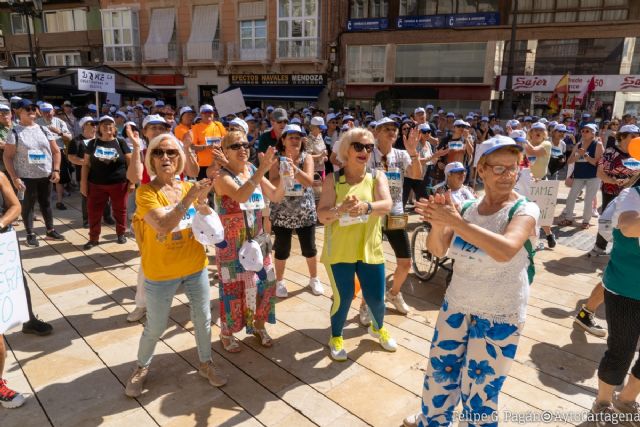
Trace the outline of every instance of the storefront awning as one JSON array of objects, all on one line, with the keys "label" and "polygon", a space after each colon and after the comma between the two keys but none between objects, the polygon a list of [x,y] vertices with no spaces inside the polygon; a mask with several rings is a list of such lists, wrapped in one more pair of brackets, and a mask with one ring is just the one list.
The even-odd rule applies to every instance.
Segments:
[{"label": "storefront awning", "polygon": [[168,45],[172,38],[175,26],[175,10],[172,6],[171,8],[157,8],[152,10],[151,20],[149,34],[144,46],[144,56],[145,60],[165,60],[169,58],[169,47]]},{"label": "storefront awning", "polygon": [[252,100],[276,99],[291,100],[312,100],[317,101],[321,91],[323,90],[324,86],[294,86],[290,85],[286,86],[250,86],[241,85],[237,86],[230,86],[225,92],[233,89],[240,88],[245,99]]},{"label": "storefront awning", "polygon": [[0,89],[5,92],[12,93],[35,92],[36,90],[35,85],[19,82],[2,79],[0,82]]}]

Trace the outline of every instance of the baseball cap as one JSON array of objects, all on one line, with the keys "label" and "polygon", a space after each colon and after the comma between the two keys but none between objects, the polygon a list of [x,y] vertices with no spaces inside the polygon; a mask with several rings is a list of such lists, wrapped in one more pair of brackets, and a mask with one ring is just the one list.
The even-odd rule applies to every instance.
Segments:
[{"label": "baseball cap", "polygon": [[98,121],[100,123],[107,121],[112,122],[110,123],[115,123],[115,121],[112,116],[106,115],[104,115],[100,117]]},{"label": "baseball cap", "polygon": [[274,107],[270,105],[268,106],[267,106],[266,110],[267,112],[271,112],[274,111]]},{"label": "baseball cap", "polygon": [[369,123],[368,126],[374,128],[374,130],[377,125],[377,122],[375,121],[373,121]]},{"label": "baseball cap", "polygon": [[454,121],[454,126],[469,127],[470,127],[470,124],[463,120],[459,119]]},{"label": "baseball cap", "polygon": [[28,99],[20,99],[16,104],[15,108],[24,108],[32,106],[34,104]]},{"label": "baseball cap", "polygon": [[590,123],[585,125],[580,129],[582,129],[587,128],[591,130],[592,130],[593,133],[597,133],[598,131],[598,127],[596,124]]},{"label": "baseball cap", "polygon": [[489,122],[489,118],[486,116],[482,116],[480,120],[482,122]]},{"label": "baseball cap", "polygon": [[199,111],[200,113],[207,112],[213,113],[214,109],[212,105],[208,104],[204,104],[200,106]]},{"label": "baseball cap", "polygon": [[426,114],[426,112],[424,108],[420,107],[419,107],[414,110],[414,115],[417,114],[421,113]]},{"label": "baseball cap", "polygon": [[183,106],[179,111],[179,117],[186,113],[195,113],[195,111],[189,106]]},{"label": "baseball cap", "polygon": [[326,118],[327,122],[333,120],[337,119],[336,118],[336,115],[334,113],[330,113],[328,114],[327,114]]},{"label": "baseball cap", "polygon": [[627,125],[625,125],[621,127],[618,131],[620,133],[636,133],[636,134],[640,133],[640,129],[638,126],[631,124]]},{"label": "baseball cap", "polygon": [[342,119],[343,122],[348,121],[353,121],[354,119],[354,117],[350,115],[346,114],[348,115],[345,115]]},{"label": "baseball cap", "polygon": [[94,104],[90,104],[87,106],[88,110],[93,111],[97,111],[97,106]]},{"label": "baseball cap", "polygon": [[137,130],[138,130],[138,126],[135,122],[131,121],[127,121],[126,123],[125,121],[124,127],[125,129],[128,125],[129,126]]},{"label": "baseball cap", "polygon": [[511,127],[513,129],[517,128],[520,124],[518,120],[514,119],[507,121],[507,126]]},{"label": "baseball cap", "polygon": [[237,118],[235,118],[229,122],[229,125],[233,125],[241,127],[244,131],[245,134],[248,133],[248,126],[246,122],[242,119],[235,117]]},{"label": "baseball cap", "polygon": [[581,115],[583,116],[581,117],[585,118],[589,118],[592,116],[588,113],[585,113]]},{"label": "baseball cap", "polygon": [[157,107],[161,107],[165,106],[165,105],[164,101],[160,100],[156,100],[154,106]]},{"label": "baseball cap", "polygon": [[298,125],[302,124],[302,122],[299,118],[295,117],[290,120],[291,125],[292,124],[298,124]]},{"label": "baseball cap", "polygon": [[567,127],[563,124],[556,124],[558,125],[554,126],[554,131],[557,131],[565,133],[567,132]]},{"label": "baseball cap", "polygon": [[532,117],[529,116],[525,116],[523,120],[525,122],[532,122]]},{"label": "baseball cap", "polygon": [[143,129],[148,125],[153,124],[161,124],[167,126],[165,127],[169,127],[164,118],[159,115],[149,115],[148,116],[144,118],[142,125]]},{"label": "baseball cap", "polygon": [[281,135],[285,135],[289,133],[299,133],[300,135],[304,135],[304,133],[300,127],[296,124],[290,124],[286,125]]},{"label": "baseball cap", "polygon": [[310,125],[320,127],[321,130],[326,130],[327,128],[325,124],[324,119],[321,117],[316,117],[313,117],[310,122]]},{"label": "baseball cap", "polygon": [[461,162],[451,162],[446,165],[444,171],[445,175],[447,176],[451,173],[461,172],[465,172],[466,170],[464,166]]},{"label": "baseball cap", "polygon": [[423,133],[431,132],[432,129],[431,128],[427,123],[423,123],[423,124],[418,125],[418,129]]},{"label": "baseball cap", "polygon": [[393,124],[394,126],[398,126],[398,122],[397,124],[395,121],[388,117],[384,117],[376,122],[376,128],[382,126],[386,124]]},{"label": "baseball cap", "polygon": [[455,117],[455,114],[452,112],[447,112],[446,115],[446,117]]},{"label": "baseball cap", "polygon": [[544,118],[541,118],[537,121],[544,124],[548,124],[549,122],[546,118],[542,117]]},{"label": "baseball cap", "polygon": [[526,132],[523,130],[515,130],[509,134],[509,137],[513,139],[515,141],[521,143],[526,142]]},{"label": "baseball cap", "polygon": [[86,117],[81,118],[79,122],[79,126],[81,130],[83,128],[85,124],[90,123],[97,123],[97,122],[93,117],[89,116],[84,116]]},{"label": "baseball cap", "polygon": [[[288,115],[285,109],[281,108],[275,108],[277,109],[273,109],[271,115],[273,120],[277,122],[286,121],[288,121]],[[267,111],[269,111],[268,108]]]},{"label": "baseball cap", "polygon": [[52,104],[48,103],[42,103],[40,106],[40,110],[44,112],[47,112],[53,110],[53,108]]},{"label": "baseball cap", "polygon": [[116,116],[122,117],[123,119],[127,120],[128,117],[127,116],[124,112],[120,111],[119,110],[116,114]]},{"label": "baseball cap", "polygon": [[432,109],[430,110],[434,110],[434,106],[430,104],[429,103],[426,107],[427,110]]},{"label": "baseball cap", "polygon": [[250,114],[248,115],[244,118],[245,123],[246,122],[253,121],[257,121],[255,117],[253,115]]},{"label": "baseball cap", "polygon": [[22,98],[18,96],[12,96],[10,99],[10,103],[16,103],[22,100]]},{"label": "baseball cap", "polygon": [[476,149],[478,153],[477,160],[484,156],[492,153],[500,149],[507,147],[514,147],[522,152],[523,147],[520,145],[513,139],[507,136],[497,135],[478,145]]},{"label": "baseball cap", "polygon": [[3,111],[11,111],[11,109],[9,105],[3,104],[0,103],[0,110]]},{"label": "baseball cap", "polygon": [[532,129],[546,130],[546,128],[545,124],[540,122],[536,122],[531,126],[531,130]]}]

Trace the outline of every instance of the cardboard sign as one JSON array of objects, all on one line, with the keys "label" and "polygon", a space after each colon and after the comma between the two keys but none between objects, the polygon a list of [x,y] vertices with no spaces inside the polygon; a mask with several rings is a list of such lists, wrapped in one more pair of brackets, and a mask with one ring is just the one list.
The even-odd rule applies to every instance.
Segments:
[{"label": "cardboard sign", "polygon": [[115,93],[115,74],[83,69],[78,69],[78,90],[86,90],[94,92],[98,92]]},{"label": "cardboard sign", "polygon": [[213,97],[213,101],[218,113],[219,117],[223,117],[228,115],[237,113],[246,110],[246,107],[241,89],[239,88],[222,93]]},{"label": "cardboard sign", "polygon": [[16,232],[12,230],[4,233],[0,233],[0,334],[4,334],[9,329],[29,320],[26,297],[24,290],[23,281],[22,270]]},{"label": "cardboard sign", "polygon": [[543,180],[539,181],[533,182],[530,185],[528,199],[536,203],[540,209],[539,226],[551,226],[554,220],[559,184],[560,181],[556,180]]},{"label": "cardboard sign", "polygon": [[121,106],[121,94],[115,93],[108,93],[106,97],[106,103],[112,105]]}]

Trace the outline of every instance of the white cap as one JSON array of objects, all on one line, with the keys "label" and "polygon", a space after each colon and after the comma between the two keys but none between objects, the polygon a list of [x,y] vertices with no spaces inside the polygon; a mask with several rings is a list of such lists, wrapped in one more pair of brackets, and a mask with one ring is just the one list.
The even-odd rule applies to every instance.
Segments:
[{"label": "white cap", "polygon": [[244,118],[245,123],[246,122],[253,121],[257,121],[257,120],[253,115],[250,114],[248,115]]},{"label": "white cap", "polygon": [[421,113],[426,114],[426,112],[424,108],[420,107],[419,107],[414,110],[414,115],[417,114]]},{"label": "white cap", "polygon": [[157,107],[161,107],[165,106],[165,105],[164,101],[160,100],[156,100],[154,106]]},{"label": "white cap", "polygon": [[83,128],[85,124],[90,123],[90,122],[97,123],[97,122],[94,118],[89,116],[84,116],[86,117],[81,118],[79,122],[79,126],[81,130]]},{"label": "white cap", "polygon": [[470,124],[464,120],[458,119],[454,121],[453,125],[456,126],[470,127]]},{"label": "white cap", "polygon": [[225,230],[218,215],[214,210],[210,214],[206,215],[197,212],[193,219],[192,230],[194,237],[197,241],[203,245],[216,245],[222,243],[224,240],[224,234]]},{"label": "white cap", "polygon": [[18,96],[13,96],[10,98],[10,102],[12,103],[17,102],[22,100],[22,98]]},{"label": "white cap", "polygon": [[199,111],[200,113],[207,112],[213,112],[214,110],[213,106],[209,104],[205,104],[201,106],[200,107]]},{"label": "white cap", "polygon": [[461,162],[451,162],[446,165],[444,171],[445,175],[447,176],[451,173],[461,172],[465,172],[467,170]]},{"label": "white cap", "polygon": [[11,111],[11,109],[9,105],[4,104],[0,103],[0,110],[5,111]]},{"label": "white cap", "polygon": [[119,116],[126,120],[128,118],[126,114],[124,112],[120,111],[119,111],[114,115]]},{"label": "white cap", "polygon": [[320,127],[323,130],[327,129],[323,118],[321,117],[316,116],[311,119],[310,124],[311,125]]},{"label": "white cap", "polygon": [[638,128],[638,126],[632,124],[626,125],[625,125],[619,128],[618,133],[636,133],[636,134],[640,133],[640,128]]},{"label": "white cap", "polygon": [[305,134],[300,127],[296,124],[290,124],[286,125],[281,135],[285,135],[289,133],[298,133],[302,135],[304,135]]},{"label": "white cap", "polygon": [[143,129],[148,125],[151,124],[163,124],[168,127],[169,126],[163,117],[159,115],[149,115],[148,116],[144,118],[142,125]]},{"label": "white cap", "polygon": [[87,108],[92,111],[97,111],[97,106],[94,104],[89,104]]},{"label": "white cap", "polygon": [[502,148],[507,147],[514,147],[522,152],[523,147],[511,138],[506,136],[501,135],[497,135],[476,146],[476,153],[475,166],[479,162],[480,158]]},{"label": "white cap", "polygon": [[332,120],[336,119],[336,114],[332,113],[328,113],[326,116],[326,118],[327,122]]},{"label": "white cap", "polygon": [[189,106],[183,106],[179,111],[179,117],[180,117],[184,114],[189,112],[194,113],[195,113],[193,109]]},{"label": "white cap", "polygon": [[100,123],[104,121],[109,121],[113,123],[115,123],[115,122],[114,118],[108,115],[104,115],[100,117],[98,121]]},{"label": "white cap", "polygon": [[598,127],[596,124],[592,123],[585,124],[587,125],[582,126],[582,129],[587,128],[591,130],[594,134],[598,132]]},{"label": "white cap", "polygon": [[513,131],[509,134],[509,137],[513,139],[517,142],[525,142],[527,139],[526,131],[518,129]]},{"label": "white cap", "polygon": [[435,109],[433,105],[432,104],[428,104],[426,107],[427,110],[432,109],[430,110],[434,110]]},{"label": "white cap", "polygon": [[531,130],[532,129],[546,130],[546,128],[545,124],[540,122],[536,122],[531,126]]},{"label": "white cap", "polygon": [[513,129],[517,128],[520,124],[520,123],[518,120],[514,119],[507,121],[507,126],[511,127]]},{"label": "white cap", "polygon": [[298,124],[298,125],[302,124],[302,122],[299,118],[295,117],[290,120],[291,125],[292,124]]},{"label": "white cap", "polygon": [[376,122],[376,128],[382,126],[386,124],[393,124],[394,126],[398,126],[398,125],[395,121],[390,118],[386,117],[384,117]]},{"label": "white cap", "polygon": [[248,126],[246,122],[244,120],[237,117],[235,118],[229,122],[229,125],[235,125],[241,127],[246,135],[248,132]]},{"label": "white cap", "polygon": [[431,127],[426,123],[421,123],[423,124],[418,125],[418,129],[422,132],[425,133],[431,131]]},{"label": "white cap", "polygon": [[40,110],[44,112],[45,111],[49,111],[53,110],[53,108],[52,104],[48,103],[44,103],[40,104]]}]

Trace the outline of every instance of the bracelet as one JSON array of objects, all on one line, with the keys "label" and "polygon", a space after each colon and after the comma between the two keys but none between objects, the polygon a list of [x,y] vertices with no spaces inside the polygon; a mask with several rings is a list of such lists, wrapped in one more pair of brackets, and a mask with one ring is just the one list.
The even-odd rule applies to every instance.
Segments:
[{"label": "bracelet", "polygon": [[369,202],[365,202],[367,206],[367,208],[366,215],[370,215],[372,212],[373,208],[371,203]]},{"label": "bracelet", "polygon": [[53,172],[55,172],[59,173],[61,171],[58,169],[54,169]]}]

